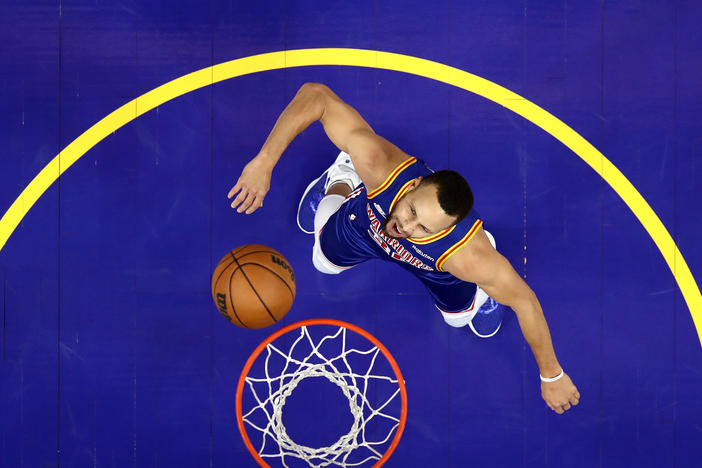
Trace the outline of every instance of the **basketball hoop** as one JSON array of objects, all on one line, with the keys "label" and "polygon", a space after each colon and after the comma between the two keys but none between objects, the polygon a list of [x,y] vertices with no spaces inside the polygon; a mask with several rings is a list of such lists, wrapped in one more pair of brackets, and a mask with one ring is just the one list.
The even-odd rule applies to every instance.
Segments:
[{"label": "basketball hoop", "polygon": [[[236,415],[238,427],[247,448],[260,466],[271,468],[267,461],[277,459],[281,466],[288,467],[291,461],[304,461],[312,467],[338,466],[343,467],[382,466],[389,458],[399,442],[405,425],[407,409],[406,389],[399,367],[385,346],[369,333],[353,324],[331,319],[314,319],[294,323],[272,334],[257,347],[246,362],[238,382],[236,394]],[[331,445],[322,447],[310,447],[295,443],[286,431],[282,415],[286,400],[301,381],[312,377],[323,377],[338,386],[347,399],[353,422],[348,432]],[[249,376],[252,367],[265,349],[265,359],[256,366],[264,368],[262,376]],[[246,389],[250,407],[244,412],[242,401]],[[255,448],[247,432],[247,426],[251,429],[257,441]],[[295,330],[287,338],[294,341],[288,345],[280,337]],[[340,351],[328,356],[330,347],[338,347]],[[330,330],[321,337],[314,336],[321,330]],[[384,372],[373,368],[389,366]],[[353,369],[354,365],[359,366],[363,360],[362,369]],[[373,395],[373,389],[383,396]],[[353,346],[360,341],[364,346]]]}]

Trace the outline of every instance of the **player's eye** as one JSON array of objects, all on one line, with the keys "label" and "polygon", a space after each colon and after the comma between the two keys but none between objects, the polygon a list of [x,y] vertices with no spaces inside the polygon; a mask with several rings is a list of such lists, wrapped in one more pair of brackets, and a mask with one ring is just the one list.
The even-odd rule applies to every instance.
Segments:
[{"label": "player's eye", "polygon": [[416,215],[416,211],[415,211],[414,207],[410,206],[410,208],[412,215]]},{"label": "player's eye", "polygon": [[426,228],[427,227],[422,226],[422,229],[427,233],[431,232]]}]

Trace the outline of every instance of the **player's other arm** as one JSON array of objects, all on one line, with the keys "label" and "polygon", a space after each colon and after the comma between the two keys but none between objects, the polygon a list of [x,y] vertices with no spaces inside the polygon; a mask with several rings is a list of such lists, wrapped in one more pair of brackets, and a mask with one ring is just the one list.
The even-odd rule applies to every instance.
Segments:
[{"label": "player's other arm", "polygon": [[[517,316],[523,335],[531,348],[542,376],[553,377],[559,375],[562,369],[556,357],[547,323],[536,295],[517,273],[505,257],[493,248],[481,227],[477,234],[468,244],[447,260],[443,268],[460,279],[478,284],[489,296],[498,302],[512,308]],[[578,404],[580,395],[568,375],[564,375],[561,379],[551,383],[541,382],[542,395],[548,406],[560,414]]]},{"label": "player's other arm", "polygon": [[394,145],[376,134],[370,126],[355,109],[342,100],[326,86],[318,83],[305,83],[281,114],[258,154],[246,166],[236,184],[229,193],[229,198],[237,195],[230,205],[239,212],[251,213],[261,206],[263,199],[269,190],[272,171],[282,154],[293,139],[315,121],[320,121],[329,139],[341,150],[349,154],[361,179],[370,190],[379,186],[390,171],[408,156]]}]

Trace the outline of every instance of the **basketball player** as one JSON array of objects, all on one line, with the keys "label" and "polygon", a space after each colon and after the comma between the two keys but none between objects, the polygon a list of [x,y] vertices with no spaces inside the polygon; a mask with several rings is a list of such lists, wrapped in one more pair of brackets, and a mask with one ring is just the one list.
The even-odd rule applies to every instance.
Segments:
[{"label": "basketball player", "polygon": [[298,225],[306,233],[314,234],[313,263],[322,273],[337,274],[367,260],[378,258],[390,261],[415,274],[423,283],[448,324],[455,327],[469,326],[476,335],[486,338],[495,334],[500,328],[504,309],[500,304],[511,307],[516,314],[523,334],[532,350],[540,370],[542,396],[549,407],[561,415],[579,402],[579,392],[556,358],[547,324],[537,297],[504,257],[495,250],[493,237],[483,229],[481,220],[473,208],[473,195],[466,181],[458,173],[451,171],[432,172],[422,161],[408,155],[395,145],[377,135],[359,113],[322,84],[305,83],[282,113],[259,153],[246,166],[228,196],[237,212],[252,213],[260,207],[269,189],[273,168],[291,141],[314,121],[320,121],[328,137],[341,151],[335,162],[306,188],[298,209]]}]

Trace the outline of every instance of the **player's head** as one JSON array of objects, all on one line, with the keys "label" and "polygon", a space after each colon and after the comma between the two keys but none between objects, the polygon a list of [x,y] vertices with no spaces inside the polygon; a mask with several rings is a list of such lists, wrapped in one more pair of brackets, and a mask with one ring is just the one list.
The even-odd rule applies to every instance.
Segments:
[{"label": "player's head", "polygon": [[473,205],[473,194],[468,184],[462,176],[455,171],[444,170],[433,173],[423,178],[419,177],[411,182],[408,190],[395,204],[382,226],[383,233],[394,238],[403,238],[410,237],[417,238],[426,237],[446,229],[459,222],[469,213]]}]

